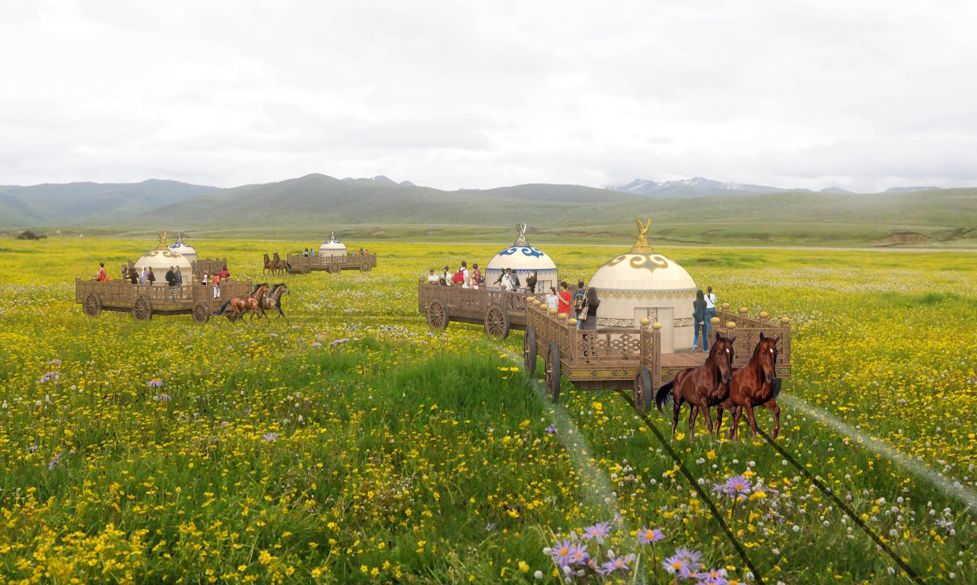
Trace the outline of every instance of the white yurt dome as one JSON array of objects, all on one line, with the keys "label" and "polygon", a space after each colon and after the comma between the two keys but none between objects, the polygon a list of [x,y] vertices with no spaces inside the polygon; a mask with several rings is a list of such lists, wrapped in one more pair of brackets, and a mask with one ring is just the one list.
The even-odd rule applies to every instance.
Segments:
[{"label": "white yurt dome", "polygon": [[163,248],[150,251],[143,255],[134,265],[137,273],[141,273],[143,268],[152,268],[155,278],[155,286],[166,286],[165,273],[172,267],[176,267],[180,271],[183,284],[188,285],[193,284],[192,265],[186,257],[170,248]]},{"label": "white yurt dome", "polygon": [[692,311],[697,289],[695,282],[686,270],[675,261],[655,252],[647,240],[647,231],[651,223],[650,219],[644,226],[638,219],[639,234],[633,248],[628,252],[614,257],[598,269],[590,279],[589,286],[596,289],[600,303],[597,313],[597,328],[637,328],[644,317],[662,323],[662,352],[670,352],[691,347],[693,335]]},{"label": "white yurt dome", "polygon": [[335,232],[330,233],[330,239],[323,242],[319,248],[319,256],[345,256],[347,253],[347,247],[335,238]]},{"label": "white yurt dome", "polygon": [[193,247],[184,241],[184,234],[179,232],[175,242],[169,245],[169,249],[170,249],[179,253],[183,256],[192,264],[197,258],[197,252]]},{"label": "white yurt dome", "polygon": [[519,224],[517,228],[517,238],[512,246],[505,248],[497,253],[486,266],[485,275],[486,284],[491,288],[499,288],[498,281],[504,269],[508,268],[517,273],[521,284],[525,288],[527,276],[537,272],[537,292],[548,290],[549,286],[558,288],[557,269],[553,260],[542,251],[528,243],[526,239],[526,224]]}]

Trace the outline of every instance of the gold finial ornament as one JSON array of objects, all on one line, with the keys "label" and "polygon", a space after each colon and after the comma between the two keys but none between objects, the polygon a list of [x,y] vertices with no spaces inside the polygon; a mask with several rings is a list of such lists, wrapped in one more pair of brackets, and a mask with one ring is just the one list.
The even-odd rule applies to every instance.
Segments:
[{"label": "gold finial ornament", "polygon": [[647,326],[650,322],[651,321],[647,318],[649,317],[641,317],[639,323],[643,326]]},{"label": "gold finial ornament", "polygon": [[167,231],[165,227],[163,229],[157,232],[158,240],[157,250],[165,249],[167,246],[166,242],[167,238]]},{"label": "gold finial ornament", "polygon": [[649,253],[654,251],[647,238],[647,234],[650,228],[652,222],[652,218],[650,215],[646,223],[642,223],[640,217],[635,218],[638,234],[635,243],[632,248],[631,253]]},{"label": "gold finial ornament", "polygon": [[656,321],[652,324],[652,328],[656,330],[660,330],[662,327],[662,323],[657,321]]},{"label": "gold finial ornament", "polygon": [[514,246],[527,246],[526,233],[528,228],[528,224],[524,223],[516,224],[517,238],[514,243]]}]

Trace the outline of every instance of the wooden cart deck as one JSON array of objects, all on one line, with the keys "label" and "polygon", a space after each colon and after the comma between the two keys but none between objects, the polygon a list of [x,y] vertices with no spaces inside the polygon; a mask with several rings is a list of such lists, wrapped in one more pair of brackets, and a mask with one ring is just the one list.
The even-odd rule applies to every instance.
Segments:
[{"label": "wooden cart deck", "polygon": [[84,313],[95,318],[103,311],[130,311],[135,319],[149,319],[153,315],[192,314],[195,321],[206,322],[214,312],[230,298],[249,295],[253,287],[251,282],[227,280],[220,284],[219,296],[214,297],[214,284],[193,284],[174,287],[162,285],[135,285],[125,281],[101,282],[76,278],[75,289],[75,302],[82,305]]},{"label": "wooden cart deck", "polygon": [[[641,413],[650,406],[652,390],[672,380],[679,371],[704,364],[707,354],[703,352],[662,352],[660,324],[644,323],[639,329],[617,328],[593,330],[578,330],[574,321],[549,309],[540,299],[531,297],[526,308],[526,333],[524,341],[525,371],[531,375],[535,371],[538,356],[544,357],[547,393],[553,401],[558,400],[562,376],[582,389],[632,389],[635,404]],[[729,313],[726,304],[719,316],[712,321],[713,329],[724,336],[735,337],[733,367],[744,367],[749,360],[761,332],[770,336],[781,336],[782,351],[778,354],[777,373],[780,378],[790,378],[790,328],[788,318],[771,323],[762,312],[759,319],[751,319],[744,310],[735,316]]]},{"label": "wooden cart deck", "polygon": [[483,287],[477,289],[458,286],[445,286],[429,284],[424,278],[418,281],[418,310],[420,314],[425,315],[429,326],[435,330],[444,330],[450,321],[483,325],[487,334],[498,339],[505,339],[511,329],[524,329],[526,324],[526,312],[527,294]]},{"label": "wooden cart deck", "polygon": [[341,256],[307,256],[300,254],[288,254],[286,261],[290,273],[307,274],[312,271],[325,271],[331,273],[337,273],[343,270],[357,270],[368,272],[377,266],[377,256],[373,254],[349,254]]}]

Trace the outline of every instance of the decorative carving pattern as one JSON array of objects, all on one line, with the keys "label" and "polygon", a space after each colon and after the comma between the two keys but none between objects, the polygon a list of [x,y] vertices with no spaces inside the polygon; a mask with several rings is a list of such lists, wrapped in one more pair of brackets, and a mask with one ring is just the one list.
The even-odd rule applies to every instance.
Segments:
[{"label": "decorative carving pattern", "polygon": [[693,317],[688,317],[686,318],[675,318],[673,321],[673,327],[682,327],[693,326]]},{"label": "decorative carving pattern", "polygon": [[646,299],[651,299],[686,298],[693,299],[695,295],[696,289],[672,289],[650,290],[634,290],[608,289],[598,288],[598,292],[601,298]]},{"label": "decorative carving pattern", "polygon": [[655,270],[661,268],[667,268],[669,265],[667,259],[663,256],[659,254],[641,254],[633,253],[625,254],[616,257],[607,262],[604,266],[612,267],[628,259],[630,267],[634,269],[646,269],[653,272]]},{"label": "decorative carving pattern", "polygon": [[527,245],[523,246],[512,246],[499,252],[497,255],[502,256],[509,256],[521,252],[524,256],[537,258],[545,256],[545,253],[532,246]]},{"label": "decorative carving pattern", "polygon": [[598,326],[611,327],[634,327],[634,319],[624,319],[608,318],[598,317]]}]

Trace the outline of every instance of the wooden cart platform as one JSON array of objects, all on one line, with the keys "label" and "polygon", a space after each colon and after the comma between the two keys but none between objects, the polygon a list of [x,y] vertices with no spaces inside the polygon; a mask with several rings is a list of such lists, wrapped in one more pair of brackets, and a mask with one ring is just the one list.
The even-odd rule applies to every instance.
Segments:
[{"label": "wooden cart platform", "polygon": [[343,270],[357,270],[368,272],[377,266],[377,256],[373,254],[349,254],[342,256],[307,256],[300,254],[289,254],[286,261],[289,273],[306,274],[312,271],[325,271],[331,273],[337,273]]},{"label": "wooden cart platform", "polygon": [[425,315],[430,328],[434,330],[444,330],[450,321],[462,322],[483,325],[486,334],[501,340],[507,337],[511,329],[524,329],[526,324],[526,306],[528,295],[522,292],[515,292],[483,287],[477,289],[458,286],[446,286],[430,284],[422,278],[418,284],[418,310],[420,314]]},{"label": "wooden cart platform", "polygon": [[[546,389],[551,400],[558,401],[563,376],[582,389],[632,389],[635,406],[642,414],[650,408],[654,390],[673,379],[679,371],[704,364],[707,354],[703,352],[662,352],[660,324],[643,321],[640,328],[611,328],[595,330],[578,330],[574,320],[547,308],[541,299],[531,297],[526,308],[526,332],[524,340],[524,367],[529,376],[535,372],[538,356],[544,357]],[[776,364],[778,377],[790,378],[790,324],[786,317],[771,323],[762,312],[759,319],[748,318],[744,309],[736,317],[728,312],[728,305],[724,305],[722,312],[712,320],[713,329],[726,337],[736,336],[733,367],[744,367],[749,360],[761,334],[781,337],[781,347]]]},{"label": "wooden cart platform", "polygon": [[140,285],[122,281],[101,282],[76,278],[75,289],[75,302],[82,305],[84,313],[94,318],[104,311],[129,311],[135,319],[149,319],[154,315],[191,314],[196,322],[206,323],[217,309],[232,297],[249,296],[253,287],[250,281],[225,280],[220,286],[219,295],[215,298],[213,284],[193,284],[174,287],[157,285]]}]

